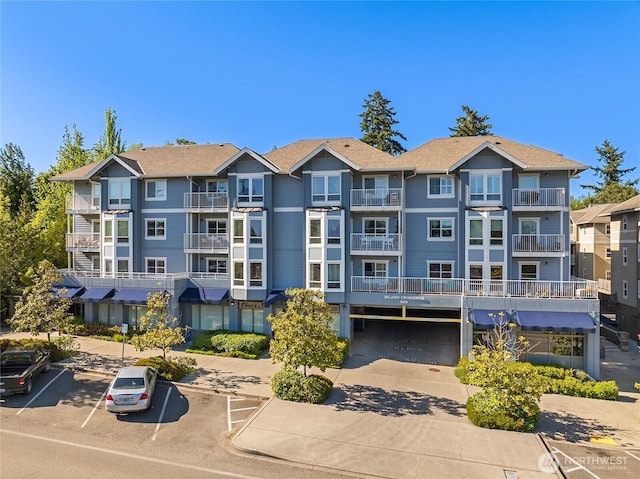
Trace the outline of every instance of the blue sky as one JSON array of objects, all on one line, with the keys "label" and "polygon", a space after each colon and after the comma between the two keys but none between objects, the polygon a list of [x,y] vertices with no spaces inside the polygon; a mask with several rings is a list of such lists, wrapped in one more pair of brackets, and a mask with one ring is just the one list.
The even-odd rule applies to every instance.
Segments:
[{"label": "blue sky", "polygon": [[[161,145],[180,136],[200,143],[227,142],[262,153],[302,138],[361,136],[359,114],[367,94],[379,89],[397,111],[398,128],[409,140],[403,144],[408,150],[436,137],[447,137],[464,104],[490,117],[494,134],[555,151],[589,165],[597,164],[594,148],[607,139],[626,153],[624,167],[640,166],[640,2],[93,2],[18,2],[1,0],[1,144],[17,143],[37,173],[55,164],[65,126],[76,124],[91,147],[104,129],[104,111],[109,107],[117,111],[118,123],[127,144]],[[587,172],[572,184],[572,194],[581,195],[579,185],[595,181]],[[639,167],[630,178],[640,177]]]}]

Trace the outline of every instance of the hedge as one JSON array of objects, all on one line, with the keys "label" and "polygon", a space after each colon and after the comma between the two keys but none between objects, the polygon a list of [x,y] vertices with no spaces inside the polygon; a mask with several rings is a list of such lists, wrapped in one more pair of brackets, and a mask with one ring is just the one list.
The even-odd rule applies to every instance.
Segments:
[{"label": "hedge", "polygon": [[55,337],[52,337],[52,342],[50,343],[45,340],[33,338],[19,339],[0,339],[0,352],[7,350],[18,350],[41,349],[48,350],[50,353],[51,362],[58,362],[75,354],[75,351],[64,349],[61,348],[59,343],[55,341]]},{"label": "hedge", "polygon": [[333,385],[332,381],[324,376],[316,374],[305,376],[299,371],[291,368],[284,368],[274,374],[271,380],[271,387],[275,397],[284,400],[317,404],[323,403],[330,395]]},{"label": "hedge", "polygon": [[232,357],[240,357],[246,359],[255,359],[266,350],[269,344],[269,337],[265,334],[246,332],[237,332],[226,330],[216,330],[214,331],[202,332],[195,337],[191,347],[186,350],[187,352],[204,354],[221,355]]},{"label": "hedge", "polygon": [[182,357],[169,357],[165,360],[162,356],[154,356],[156,357],[142,358],[135,362],[135,366],[149,366],[157,369],[160,377],[168,381],[178,381],[184,377],[196,371],[196,362],[194,358],[181,356]]},{"label": "hedge", "polygon": [[468,398],[466,405],[467,415],[470,421],[476,426],[493,429],[497,429],[522,432],[530,432],[535,430],[539,421],[539,409],[536,404],[536,410],[535,414],[523,417],[515,417],[499,407],[495,408],[488,398],[481,391]]}]

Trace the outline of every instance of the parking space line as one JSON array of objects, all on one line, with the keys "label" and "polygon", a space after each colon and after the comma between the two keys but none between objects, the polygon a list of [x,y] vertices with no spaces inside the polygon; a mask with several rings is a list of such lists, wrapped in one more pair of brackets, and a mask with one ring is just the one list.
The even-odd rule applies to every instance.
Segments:
[{"label": "parking space line", "polygon": [[155,440],[159,431],[160,426],[168,403],[169,397],[173,388],[171,387],[170,387],[165,398],[163,406],[157,423],[155,431],[152,437],[152,441],[156,441]]},{"label": "parking space line", "polygon": [[581,469],[585,471],[596,479],[601,479],[600,477],[595,474],[585,467],[580,464],[571,457],[562,451],[554,447],[553,449],[553,453],[556,454],[562,454],[567,460],[576,465],[576,467],[566,471],[566,472],[570,472]]},{"label": "parking space line", "polygon": [[21,414],[21,412],[28,408],[53,382],[67,370],[63,369],[51,380],[33,397],[27,402],[24,407],[19,410],[16,414],[17,415]]},{"label": "parking space line", "polygon": [[635,459],[639,461],[640,461],[640,457],[637,456],[627,451],[624,452],[629,455]]},{"label": "parking space line", "polygon": [[253,410],[258,409],[257,405],[256,407],[250,407],[235,409],[230,410],[230,412],[236,412],[240,411]]},{"label": "parking space line", "polygon": [[82,428],[84,428],[102,402],[106,395],[109,389],[109,387],[107,387],[96,404],[93,408],[91,412],[83,423],[81,427]]},{"label": "parking space line", "polygon": [[[227,410],[228,428],[229,433],[232,429],[231,412],[231,400],[232,402],[231,396],[227,396]],[[237,401],[237,398],[236,400],[233,401]]]}]

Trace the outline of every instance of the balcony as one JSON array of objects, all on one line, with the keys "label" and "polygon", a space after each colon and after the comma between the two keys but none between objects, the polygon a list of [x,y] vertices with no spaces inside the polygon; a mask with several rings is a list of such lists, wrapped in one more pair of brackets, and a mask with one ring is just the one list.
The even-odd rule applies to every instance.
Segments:
[{"label": "balcony", "polygon": [[188,233],[184,235],[184,253],[207,253],[228,254],[229,238],[228,234],[216,234],[218,235],[203,233]]},{"label": "balcony", "polygon": [[228,210],[228,197],[227,193],[209,192],[196,192],[192,193],[184,193],[184,206],[187,211],[192,212],[224,212]]},{"label": "balcony", "polygon": [[428,278],[353,276],[351,280],[351,292],[385,293],[419,295],[464,295],[502,297],[544,298],[579,299],[597,299],[598,295],[597,283],[589,280],[571,281],[502,280],[474,280],[454,278],[448,279]]},{"label": "balcony", "polygon": [[402,188],[383,188],[381,189],[353,189],[350,193],[350,205],[352,211],[399,211],[402,207]]},{"label": "balcony", "polygon": [[561,256],[565,253],[564,246],[564,234],[526,235],[517,234],[512,236],[512,256],[535,256],[539,257],[544,256]]},{"label": "balcony", "polygon": [[100,233],[66,233],[66,250],[69,251],[92,252],[100,252]]},{"label": "balcony", "polygon": [[360,233],[353,233],[351,236],[351,254],[369,254],[373,255],[388,254],[399,254],[401,250],[402,239],[400,234],[376,235]]},{"label": "balcony", "polygon": [[566,201],[564,188],[551,188],[521,189],[517,188],[512,190],[512,209],[515,211],[557,211],[563,209]]},{"label": "balcony", "polygon": [[100,212],[101,200],[101,196],[87,195],[73,195],[65,197],[65,208],[67,214],[97,214]]}]

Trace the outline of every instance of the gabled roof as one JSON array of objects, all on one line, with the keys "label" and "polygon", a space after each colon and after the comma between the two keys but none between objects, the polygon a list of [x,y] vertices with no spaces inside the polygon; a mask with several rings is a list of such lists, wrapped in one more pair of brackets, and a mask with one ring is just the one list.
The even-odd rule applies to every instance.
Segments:
[{"label": "gabled roof", "polygon": [[615,203],[603,203],[601,204],[597,204],[590,207],[572,211],[570,212],[570,216],[574,224],[580,225],[584,224],[603,223],[608,223],[610,222],[609,218],[602,217],[618,205]]},{"label": "gabled roof", "polygon": [[278,167],[261,155],[250,149],[245,147],[230,158],[221,165],[215,169],[214,173],[217,175],[223,171],[230,166],[244,155],[249,155],[268,169],[277,174],[279,171]]},{"label": "gabled roof", "polygon": [[398,159],[400,164],[407,165],[414,165],[418,173],[427,172],[449,172],[459,167],[470,158],[485,148],[491,149],[524,169],[539,170],[569,170],[582,171],[588,169],[587,165],[566,158],[560,154],[531,145],[526,145],[498,136],[472,136],[468,137],[460,137],[438,138],[430,141],[416,148],[402,154]]},{"label": "gabled roof", "polygon": [[109,163],[115,161],[141,176],[146,177],[179,177],[203,175],[213,175],[215,170],[240,151],[237,147],[229,143],[222,143],[218,144],[187,145],[154,147],[145,147],[126,151],[117,155],[113,155],[102,161],[93,163],[51,178],[56,181],[65,181],[89,179]]},{"label": "gabled roof", "polygon": [[640,195],[637,195],[621,203],[615,204],[615,207],[609,210],[608,215],[627,213],[629,212],[640,211]]},{"label": "gabled roof", "polygon": [[356,170],[367,170],[371,171],[380,170],[396,170],[407,169],[400,166],[401,162],[395,157],[361,141],[352,137],[345,138],[300,140],[280,148],[275,149],[263,155],[266,158],[275,164],[283,171],[291,172],[300,167],[318,153],[324,150],[334,155]]}]

